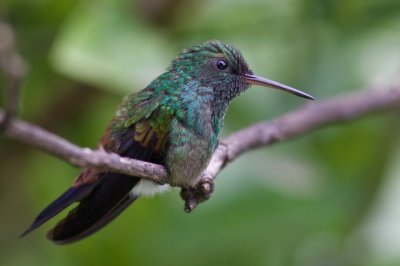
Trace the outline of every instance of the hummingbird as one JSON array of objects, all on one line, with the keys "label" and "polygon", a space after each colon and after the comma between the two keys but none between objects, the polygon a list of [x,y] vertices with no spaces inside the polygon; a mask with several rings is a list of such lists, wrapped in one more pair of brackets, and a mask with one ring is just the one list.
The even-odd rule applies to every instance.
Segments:
[{"label": "hummingbird", "polygon": [[41,212],[22,236],[37,228],[73,203],[78,203],[46,236],[57,244],[71,243],[87,237],[102,228],[114,219],[139,197],[152,195],[168,190],[169,186],[192,187],[199,181],[202,172],[207,166],[213,153],[219,145],[219,137],[223,128],[225,115],[232,100],[253,85],[258,85],[282,90],[304,98],[314,100],[311,95],[277,82],[253,74],[240,51],[232,45],[216,40],[210,40],[183,50],[172,62],[166,72],[160,75],[141,91],[127,95],[123,100],[100,140],[99,146],[109,152],[117,153],[121,156],[163,165],[167,169],[169,182],[165,184],[160,184],[137,177],[95,169],[86,169],[73,181],[72,186]]}]

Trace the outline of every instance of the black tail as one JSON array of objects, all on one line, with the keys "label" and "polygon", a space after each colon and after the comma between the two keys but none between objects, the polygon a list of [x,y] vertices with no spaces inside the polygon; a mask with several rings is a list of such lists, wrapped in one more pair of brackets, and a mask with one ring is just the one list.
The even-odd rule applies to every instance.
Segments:
[{"label": "black tail", "polygon": [[73,242],[79,240],[88,236],[95,232],[107,224],[116,217],[138,197],[129,193],[140,179],[120,174],[113,173],[103,174],[99,183],[89,195],[81,201],[79,205],[70,212],[67,217],[60,221],[47,235],[49,239],[59,244],[64,244]]},{"label": "black tail", "polygon": [[80,201],[79,205],[76,207],[48,233],[48,238],[53,241],[59,244],[70,243],[79,240],[88,236],[95,232],[107,224],[116,217],[131,203],[137,198],[129,193],[140,179],[133,177],[115,173],[107,173],[102,176],[98,183],[89,185],[82,185],[76,188],[71,188],[67,191],[40,213],[28,230],[21,235],[23,236],[40,226],[75,201]]}]

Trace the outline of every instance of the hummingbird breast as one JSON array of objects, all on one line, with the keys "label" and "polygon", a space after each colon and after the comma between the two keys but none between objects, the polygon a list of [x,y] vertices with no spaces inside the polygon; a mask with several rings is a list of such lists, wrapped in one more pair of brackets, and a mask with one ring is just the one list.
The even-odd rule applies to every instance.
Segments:
[{"label": "hummingbird breast", "polygon": [[175,115],[170,124],[168,143],[165,155],[164,164],[169,173],[171,186],[193,186],[199,179],[201,174],[207,166],[213,153],[218,145],[218,137],[223,125],[223,117],[226,111],[227,105],[225,105],[221,108],[216,108],[214,96],[214,91],[212,87],[203,86],[197,81],[191,80],[182,87],[179,94],[172,103],[166,102],[170,107],[177,106]]},{"label": "hummingbird breast", "polygon": [[178,119],[174,119],[172,122],[169,141],[170,143],[165,161],[165,165],[169,173],[172,185],[187,186],[193,186],[199,179],[201,174],[208,164],[212,154],[218,145],[218,137],[214,131],[212,124],[212,114],[210,108],[206,108],[198,110],[201,114],[198,114],[197,117],[201,117],[201,130],[195,130],[187,126]]}]

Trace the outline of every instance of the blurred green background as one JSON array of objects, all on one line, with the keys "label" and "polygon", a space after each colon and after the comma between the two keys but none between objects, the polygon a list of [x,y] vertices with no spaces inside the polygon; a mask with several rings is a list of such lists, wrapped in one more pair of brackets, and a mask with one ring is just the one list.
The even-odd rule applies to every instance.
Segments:
[{"label": "blurred green background", "polygon": [[[212,198],[189,215],[184,212],[178,189],[151,199],[141,199],[102,231],[87,239],[72,245],[59,247],[46,240],[44,234],[65,212],[27,237],[19,240],[18,235],[29,225],[38,212],[65,190],[80,170],[48,155],[2,136],[0,142],[0,265],[302,265],[377,265],[381,266],[400,265],[400,126],[398,114],[384,114],[320,130],[302,138],[246,154],[223,171],[216,182],[216,190]],[[398,82],[400,71],[400,2],[396,0],[354,0],[350,1],[318,0],[231,0],[211,1],[157,0],[83,1],[75,0],[41,1],[1,0],[0,5],[0,19],[11,24],[17,33],[19,50],[29,64],[29,72],[23,82],[21,117],[37,124],[79,145],[94,147],[124,94],[141,89],[164,70],[177,53],[187,46],[210,39],[224,40],[240,48],[254,71],[259,74],[306,91],[320,99],[328,98],[373,84],[388,85]],[[224,135],[261,120],[270,119],[304,104],[302,99],[267,89],[253,88],[233,102],[226,118]],[[0,75],[0,84],[3,104],[4,77]]]}]

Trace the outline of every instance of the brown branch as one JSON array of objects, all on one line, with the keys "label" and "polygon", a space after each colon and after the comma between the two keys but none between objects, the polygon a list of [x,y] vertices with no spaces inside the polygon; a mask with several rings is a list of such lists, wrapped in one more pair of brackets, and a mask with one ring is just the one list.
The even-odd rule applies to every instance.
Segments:
[{"label": "brown branch", "polygon": [[[390,89],[375,88],[358,92],[348,95],[329,100],[311,103],[299,109],[268,122],[262,122],[234,133],[222,140],[222,144],[215,152],[203,176],[214,179],[223,168],[229,163],[245,152],[263,146],[267,146],[279,141],[283,141],[307,134],[318,128],[337,123],[356,119],[362,116],[384,110],[399,110],[400,104],[400,87],[394,87]],[[96,168],[106,171],[111,171],[149,179],[161,183],[168,183],[167,172],[163,166],[118,156],[117,154],[108,153],[103,150],[92,150],[88,148],[81,148],[39,127],[17,119],[12,119],[4,130],[6,135],[57,157],[75,166]],[[0,125],[5,118],[4,111],[0,110]]]},{"label": "brown branch", "polygon": [[[35,125],[16,119],[11,119],[4,129],[5,134],[12,138],[57,157],[75,166],[84,168],[87,167],[97,168],[106,171],[111,171],[146,178],[164,184],[167,180],[167,174],[164,167],[154,164],[142,161],[121,157],[116,154],[108,153],[102,149],[94,150],[87,148],[81,148],[56,135],[53,134]],[[0,109],[0,125],[6,119],[5,112]]]},{"label": "brown branch", "polygon": [[279,142],[302,136],[322,127],[331,125],[342,122],[351,121],[366,115],[382,111],[400,111],[400,85],[389,89],[381,88],[377,87],[328,100],[308,104],[301,108],[273,120],[259,123],[234,133],[223,140],[223,145],[215,153],[205,173],[208,177],[213,178],[229,163],[245,152],[259,147],[266,146]]}]

